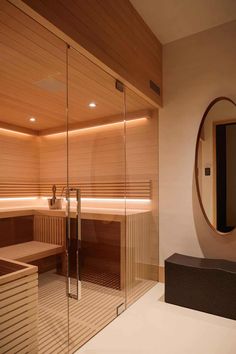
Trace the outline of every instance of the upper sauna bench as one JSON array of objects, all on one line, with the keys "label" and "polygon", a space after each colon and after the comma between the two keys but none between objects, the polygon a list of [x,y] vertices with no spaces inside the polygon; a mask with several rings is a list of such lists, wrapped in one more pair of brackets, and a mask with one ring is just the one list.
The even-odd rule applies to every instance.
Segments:
[{"label": "upper sauna bench", "polygon": [[[127,209],[125,212],[124,208],[118,209],[119,208],[114,209],[110,208],[82,208],[81,215],[81,219],[100,220],[105,220],[122,221],[126,216],[130,216],[135,215],[146,213],[151,213],[147,210],[131,209]],[[38,207],[34,206],[30,207],[20,207],[0,207],[0,218],[16,217],[21,216],[38,215],[42,215],[56,217],[66,217],[66,210],[64,209],[55,210],[51,210],[47,207],[42,206]],[[70,213],[70,218],[76,218],[76,208],[72,207]]]}]

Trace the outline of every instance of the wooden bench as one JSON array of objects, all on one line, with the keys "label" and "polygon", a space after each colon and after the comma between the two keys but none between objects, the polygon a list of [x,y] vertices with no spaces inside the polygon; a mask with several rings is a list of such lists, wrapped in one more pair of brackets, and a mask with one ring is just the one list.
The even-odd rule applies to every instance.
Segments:
[{"label": "wooden bench", "polygon": [[[0,248],[0,257],[15,260],[21,262],[33,264],[37,265],[44,270],[47,268],[47,262],[49,268],[49,264],[46,260],[50,260],[54,256],[55,257],[62,254],[64,250],[64,247],[60,245],[51,244],[43,242],[34,241],[26,242]],[[44,262],[40,262],[41,259]],[[51,261],[50,261],[50,265],[51,265]]]},{"label": "wooden bench", "polygon": [[187,256],[176,253],[165,260],[165,301],[169,303],[197,310],[236,320],[236,303],[235,299],[236,289],[236,262],[219,259],[206,259]]}]

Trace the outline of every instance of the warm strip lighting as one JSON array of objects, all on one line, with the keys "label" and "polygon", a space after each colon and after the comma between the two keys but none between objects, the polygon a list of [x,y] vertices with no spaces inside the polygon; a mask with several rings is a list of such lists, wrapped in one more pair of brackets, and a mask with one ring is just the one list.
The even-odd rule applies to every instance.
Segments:
[{"label": "warm strip lighting", "polygon": [[[137,203],[135,202],[142,204],[149,204],[151,201],[151,199],[143,199],[125,198],[94,198],[82,197],[81,200],[84,201],[92,201],[97,202],[95,201],[108,202],[117,202],[124,203],[124,201],[127,202],[132,202]],[[46,200],[50,197],[40,197],[40,199],[45,200]],[[72,201],[76,201],[76,198],[73,197],[69,199]],[[63,199],[65,200],[64,196]]]},{"label": "warm strip lighting", "polygon": [[7,198],[0,198],[0,201],[11,200],[11,201],[16,200],[36,200],[40,198],[36,197],[11,197],[13,198],[9,197]]},{"label": "warm strip lighting", "polygon": [[[141,118],[131,119],[126,121],[122,121],[111,123],[103,124],[90,127],[84,128],[80,128],[73,130],[69,130],[68,134],[75,134],[80,132],[89,131],[100,129],[106,127],[115,126],[124,125],[124,122],[128,123],[132,122],[141,121],[147,121],[148,118],[144,117],[139,117]],[[64,132],[47,134],[42,136],[50,137],[53,136],[58,136],[66,134],[65,130]]]},{"label": "warm strip lighting", "polygon": [[[85,128],[79,128],[68,132],[71,136],[71,134],[76,134],[80,132],[89,131],[100,129],[105,127],[114,126],[124,125],[124,122],[129,123],[139,121],[147,121],[148,118],[144,117],[139,117],[141,118],[132,119],[124,121],[117,122],[104,124],[99,125]],[[32,134],[4,128],[0,128],[0,132],[4,132],[11,133],[24,136],[32,136]],[[54,133],[42,135],[42,136],[49,137],[54,137],[64,135],[67,133],[65,130],[64,132]]]},{"label": "warm strip lighting", "polygon": [[[137,202],[143,204],[149,203],[152,200],[148,199],[141,199],[125,198],[126,197],[122,198],[88,198],[84,197],[86,198],[81,198],[81,200],[90,201],[97,201],[110,202],[108,201],[114,202],[118,202],[123,203],[124,201],[129,202]],[[76,198],[72,198],[75,200],[76,200]]]},{"label": "warm strip lighting", "polygon": [[14,134],[27,136],[31,136],[33,135],[29,133],[25,133],[13,130],[2,128],[0,128],[0,131],[5,132],[12,133]]}]

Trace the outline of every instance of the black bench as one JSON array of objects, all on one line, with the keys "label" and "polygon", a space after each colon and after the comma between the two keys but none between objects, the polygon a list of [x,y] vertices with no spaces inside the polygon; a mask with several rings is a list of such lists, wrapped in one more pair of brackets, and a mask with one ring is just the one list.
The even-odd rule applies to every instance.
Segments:
[{"label": "black bench", "polygon": [[218,259],[205,259],[192,257],[179,254],[174,254],[165,261],[165,301],[169,303],[197,310],[228,318],[236,320],[236,262],[234,262]]}]

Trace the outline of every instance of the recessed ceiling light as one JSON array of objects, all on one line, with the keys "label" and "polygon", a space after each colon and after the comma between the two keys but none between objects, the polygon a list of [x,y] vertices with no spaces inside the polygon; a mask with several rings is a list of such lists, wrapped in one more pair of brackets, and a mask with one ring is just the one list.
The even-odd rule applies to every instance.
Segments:
[{"label": "recessed ceiling light", "polygon": [[31,122],[36,122],[36,118],[34,117],[32,117],[28,120]]},{"label": "recessed ceiling light", "polygon": [[96,107],[96,103],[94,102],[90,102],[88,106],[91,108],[95,108]]}]

